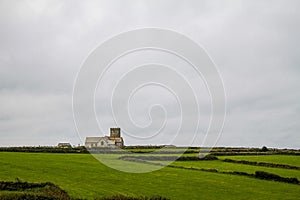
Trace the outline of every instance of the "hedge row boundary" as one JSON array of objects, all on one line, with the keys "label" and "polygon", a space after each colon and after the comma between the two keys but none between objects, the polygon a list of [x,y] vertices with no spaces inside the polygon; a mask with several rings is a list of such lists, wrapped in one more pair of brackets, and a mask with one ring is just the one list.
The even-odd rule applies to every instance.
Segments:
[{"label": "hedge row boundary", "polygon": [[248,161],[246,160],[238,160],[228,159],[229,158],[222,160],[222,161],[226,162],[242,164],[250,165],[261,166],[276,168],[292,169],[299,170],[300,170],[300,167],[299,166],[295,166],[284,164],[271,163],[265,162]]},{"label": "hedge row boundary", "polygon": [[143,160],[141,157],[143,156],[136,157],[138,156],[124,156],[120,157],[120,159],[128,161],[137,162],[141,163],[154,165],[159,166],[163,166],[173,168],[183,169],[190,170],[195,170],[209,172],[217,173],[228,174],[243,176],[272,181],[283,182],[293,184],[300,184],[300,181],[296,178],[282,177],[278,175],[263,171],[255,171],[255,173],[254,174],[250,174],[245,172],[233,171],[219,171],[218,169],[212,168],[203,168],[187,167],[175,165],[167,165],[159,163],[154,163],[147,161],[149,160]]}]

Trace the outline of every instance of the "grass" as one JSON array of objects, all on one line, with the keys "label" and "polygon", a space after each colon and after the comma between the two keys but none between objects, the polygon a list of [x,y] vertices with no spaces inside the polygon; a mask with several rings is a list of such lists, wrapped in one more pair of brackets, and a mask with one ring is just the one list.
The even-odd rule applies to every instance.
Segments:
[{"label": "grass", "polygon": [[274,163],[291,165],[300,167],[300,156],[286,155],[262,155],[258,156],[221,156],[218,158],[223,159],[228,158],[236,160],[244,160],[260,162],[267,162]]},{"label": "grass", "polygon": [[66,192],[64,191],[58,186],[48,182],[49,183],[33,183],[23,182],[18,179],[14,182],[6,181],[0,181],[0,198],[3,199],[9,200],[24,199],[45,199],[43,200],[49,199],[47,200],[53,199],[70,200],[70,198]]},{"label": "grass", "polygon": [[275,168],[260,166],[254,166],[235,163],[222,162],[221,160],[216,160],[214,161],[177,161],[172,163],[172,165],[183,166],[187,167],[208,168],[212,168],[217,169],[220,171],[235,171],[244,172],[248,173],[253,174],[257,171],[263,171],[276,174],[285,177],[294,177],[299,179],[300,181],[300,170],[288,169]]},{"label": "grass", "polygon": [[[22,153],[0,152],[0,180],[8,181],[12,181],[19,177],[22,181],[35,182],[52,182],[68,192],[73,198],[83,198],[92,199],[96,197],[100,197],[121,194],[133,196],[154,196],[158,195],[174,199],[258,199],[298,199],[300,194],[300,185],[261,180],[241,176],[189,170],[170,168],[166,168],[150,173],[136,174],[121,172],[110,168],[102,164],[91,155],[87,154],[66,154],[44,153]],[[198,161],[190,164],[196,165],[196,163],[212,163],[220,166],[224,165],[226,169],[252,170],[251,166],[228,163],[217,161]],[[118,160],[118,164],[129,168],[136,167],[140,167],[147,164],[135,165],[127,161],[122,161]],[[107,155],[107,162],[112,162],[117,159],[117,155]],[[235,166],[227,166],[231,164]]]}]

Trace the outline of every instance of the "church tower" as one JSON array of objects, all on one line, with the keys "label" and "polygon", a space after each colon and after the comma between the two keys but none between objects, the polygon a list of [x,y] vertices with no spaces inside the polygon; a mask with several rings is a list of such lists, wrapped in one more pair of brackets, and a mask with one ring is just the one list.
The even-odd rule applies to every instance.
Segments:
[{"label": "church tower", "polygon": [[120,128],[110,128],[110,137],[113,138],[120,138],[121,137],[121,133],[119,132],[121,132]]}]

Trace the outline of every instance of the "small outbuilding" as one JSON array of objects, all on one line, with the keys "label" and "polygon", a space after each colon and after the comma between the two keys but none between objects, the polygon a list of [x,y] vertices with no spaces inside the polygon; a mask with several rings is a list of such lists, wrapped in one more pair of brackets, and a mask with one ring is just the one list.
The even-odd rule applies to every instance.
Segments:
[{"label": "small outbuilding", "polygon": [[70,143],[58,143],[57,147],[60,148],[71,148],[72,147]]}]

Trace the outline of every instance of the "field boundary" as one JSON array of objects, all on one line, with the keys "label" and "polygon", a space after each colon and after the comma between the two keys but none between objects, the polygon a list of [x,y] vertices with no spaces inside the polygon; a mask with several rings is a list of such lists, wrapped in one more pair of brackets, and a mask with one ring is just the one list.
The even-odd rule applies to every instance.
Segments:
[{"label": "field boundary", "polygon": [[240,164],[251,165],[258,166],[262,166],[276,168],[291,169],[300,170],[300,167],[291,165],[284,164],[280,164],[267,162],[258,162],[254,161],[240,160],[236,160],[225,158],[227,159],[221,160],[224,162],[236,163]]},{"label": "field boundary", "polygon": [[[270,173],[263,171],[257,171],[253,174],[248,173],[244,172],[234,171],[219,171],[218,169],[212,168],[205,168],[189,167],[174,165],[168,165],[160,163],[154,163],[147,160],[149,160],[153,161],[153,158],[147,159],[147,157],[139,156],[122,156],[118,159],[134,162],[153,165],[158,166],[163,166],[167,167],[174,168],[189,170],[195,170],[208,172],[217,173],[227,174],[243,176],[260,179],[271,181],[275,181],[287,183],[300,185],[300,181],[296,178],[292,177],[293,178],[287,177],[283,177],[276,174]],[[200,163],[202,161],[198,159],[197,159]],[[162,158],[160,161],[164,160]],[[164,156],[159,156],[162,157]],[[184,160],[187,161],[189,160]]]},{"label": "field boundary", "polygon": [[[172,154],[176,153],[181,154],[198,154],[200,151],[200,149],[205,150],[206,148],[211,149],[207,147],[199,148],[201,147],[172,147],[160,150],[164,145],[162,146],[125,146],[123,149],[126,151],[95,148],[89,149],[89,152],[84,146],[70,147],[65,147],[65,148],[54,146],[35,146],[13,147],[0,147],[0,152],[20,152],[43,153],[69,153],[88,154],[90,153],[95,154],[99,153],[114,154],[120,154],[133,153],[142,154],[146,153],[151,154]],[[241,147],[237,148],[227,147],[213,147],[210,153],[215,156],[245,155],[293,155],[297,156],[300,155],[300,150],[290,149],[279,149],[271,148],[273,149],[263,148],[251,148]]]}]

